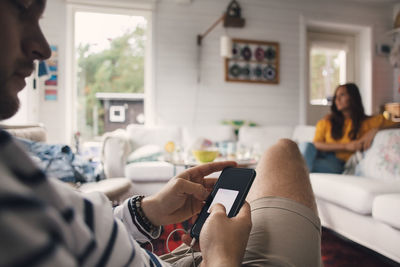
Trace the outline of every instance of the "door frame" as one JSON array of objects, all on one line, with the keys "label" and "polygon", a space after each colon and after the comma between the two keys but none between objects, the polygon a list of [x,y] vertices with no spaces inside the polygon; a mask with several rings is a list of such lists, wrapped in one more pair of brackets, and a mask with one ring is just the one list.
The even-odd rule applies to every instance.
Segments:
[{"label": "door frame", "polygon": [[355,65],[354,82],[359,85],[366,114],[372,114],[373,100],[372,80],[373,48],[373,40],[372,35],[373,29],[373,25],[351,25],[338,22],[331,22],[309,19],[302,15],[301,15],[299,19],[300,44],[299,47],[300,58],[299,79],[300,83],[299,90],[299,102],[299,123],[306,126],[307,114],[307,104],[308,98],[306,95],[308,88],[308,74],[307,53],[308,49],[307,44],[307,28],[313,28],[324,29],[327,31],[333,31],[347,33],[353,33],[355,37]]}]

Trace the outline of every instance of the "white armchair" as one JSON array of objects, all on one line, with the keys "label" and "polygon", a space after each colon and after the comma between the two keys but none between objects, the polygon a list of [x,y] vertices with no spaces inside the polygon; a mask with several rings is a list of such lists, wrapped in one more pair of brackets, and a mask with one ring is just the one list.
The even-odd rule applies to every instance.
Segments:
[{"label": "white armchair", "polygon": [[122,129],[118,129],[118,130],[108,133],[103,136],[102,157],[102,161],[105,174],[107,178],[123,177],[125,176],[124,171],[125,166],[128,155],[132,152],[132,145],[127,132]]}]

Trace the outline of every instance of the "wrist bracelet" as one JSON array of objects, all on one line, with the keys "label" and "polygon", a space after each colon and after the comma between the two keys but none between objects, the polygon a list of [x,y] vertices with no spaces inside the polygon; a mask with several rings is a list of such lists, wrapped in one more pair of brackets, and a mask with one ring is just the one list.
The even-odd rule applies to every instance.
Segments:
[{"label": "wrist bracelet", "polygon": [[152,236],[157,236],[160,230],[160,227],[156,226],[146,217],[142,208],[142,201],[144,197],[145,196],[139,195],[141,196],[135,196],[131,198],[131,204],[132,210],[138,222],[143,228],[145,230]]}]

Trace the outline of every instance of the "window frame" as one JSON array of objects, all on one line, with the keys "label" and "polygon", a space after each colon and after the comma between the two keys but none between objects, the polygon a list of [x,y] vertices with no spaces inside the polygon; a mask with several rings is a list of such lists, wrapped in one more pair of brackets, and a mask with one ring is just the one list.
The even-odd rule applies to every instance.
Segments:
[{"label": "window frame", "polygon": [[67,123],[67,131],[71,136],[78,131],[78,121],[76,112],[78,103],[77,80],[77,61],[75,57],[75,16],[76,12],[89,12],[109,14],[116,14],[134,16],[142,16],[146,18],[147,22],[145,59],[144,80],[144,105],[145,125],[153,124],[155,117],[155,111],[154,76],[154,66],[153,29],[153,19],[152,4],[144,7],[142,5],[138,6],[130,4],[115,3],[115,6],[101,5],[96,1],[96,4],[91,1],[80,1],[82,4],[69,0],[67,6],[67,59],[66,66],[67,88],[70,88],[70,92],[67,93]]}]

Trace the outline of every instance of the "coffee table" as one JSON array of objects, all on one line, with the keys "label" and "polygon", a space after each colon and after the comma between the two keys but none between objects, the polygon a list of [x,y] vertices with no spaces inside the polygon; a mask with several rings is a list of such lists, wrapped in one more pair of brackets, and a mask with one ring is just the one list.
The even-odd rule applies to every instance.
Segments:
[{"label": "coffee table", "polygon": [[[177,175],[177,168],[182,166],[185,170],[186,169],[204,164],[194,160],[179,161],[175,161],[171,160],[172,161],[165,161],[173,165],[174,169],[173,176]],[[239,160],[223,158],[218,158],[212,162],[224,161],[228,161],[232,160],[237,162],[237,167],[242,168],[255,168],[258,162],[256,159],[249,159]]]}]

